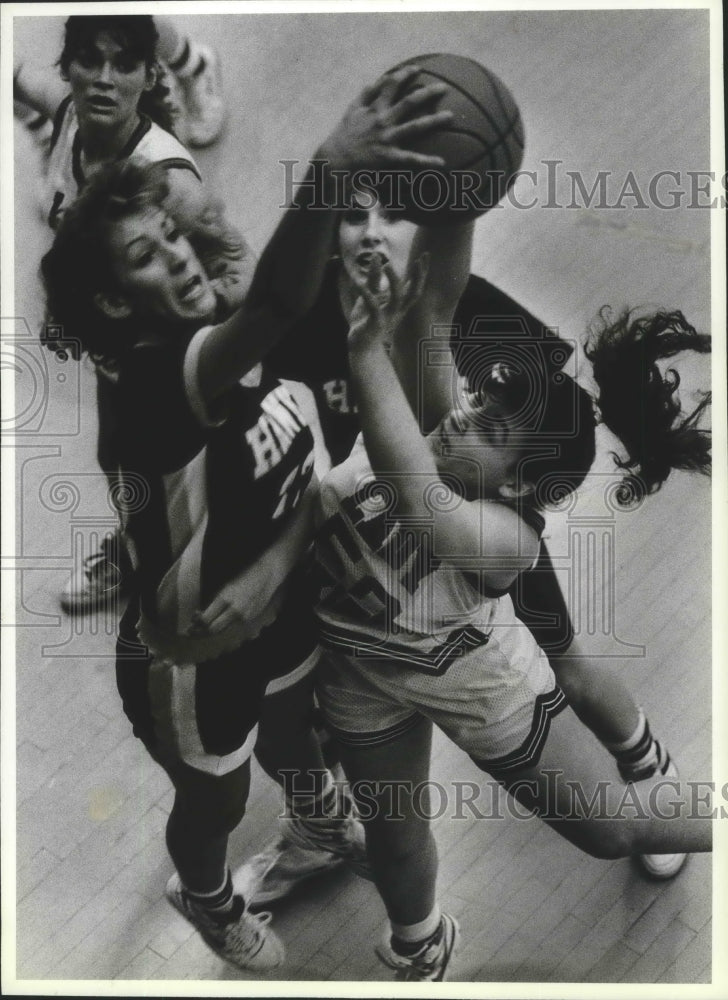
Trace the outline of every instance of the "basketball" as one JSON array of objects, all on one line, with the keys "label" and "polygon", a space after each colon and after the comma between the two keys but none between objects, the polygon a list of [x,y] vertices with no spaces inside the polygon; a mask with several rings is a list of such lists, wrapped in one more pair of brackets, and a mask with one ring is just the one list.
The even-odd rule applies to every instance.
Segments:
[{"label": "basketball", "polygon": [[406,147],[421,153],[441,156],[445,161],[445,168],[423,170],[398,187],[406,217],[419,224],[434,225],[469,220],[485,213],[501,200],[513,182],[522,162],[524,143],[524,130],[518,106],[508,89],[496,75],[473,59],[451,54],[428,54],[409,59],[392,68],[391,73],[413,63],[422,71],[398,94],[399,98],[422,86],[437,82],[448,84],[448,89],[427,111],[451,110],[454,115],[452,121],[433,132],[405,142]]}]

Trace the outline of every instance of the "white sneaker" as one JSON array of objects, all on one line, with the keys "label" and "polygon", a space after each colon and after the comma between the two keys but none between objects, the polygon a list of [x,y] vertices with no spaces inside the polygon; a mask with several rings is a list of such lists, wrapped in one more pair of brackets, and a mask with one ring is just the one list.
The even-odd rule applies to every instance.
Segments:
[{"label": "white sneaker", "polygon": [[284,961],[285,951],[282,941],[269,926],[271,914],[266,912],[255,914],[249,912],[241,896],[234,895],[232,911],[220,918],[213,916],[192,901],[182,885],[176,871],[170,879],[166,888],[166,896],[172,904],[199,932],[207,944],[223,958],[243,969],[267,970],[279,967]]},{"label": "white sneaker", "polygon": [[104,541],[100,549],[85,558],[82,565],[73,575],[61,592],[60,601],[62,609],[70,614],[81,614],[88,613],[106,606],[112,601],[124,597],[126,584],[123,571],[117,564],[126,560],[120,549],[117,556],[112,559],[113,545],[123,546],[120,535],[109,535]]},{"label": "white sneaker", "polygon": [[412,982],[441,982],[445,980],[448,967],[455,954],[459,938],[459,926],[455,918],[443,912],[438,930],[423,946],[418,952],[411,956],[404,956],[395,951],[388,941],[375,949],[380,960],[389,967],[396,970],[395,981]]},{"label": "white sneaker", "polygon": [[[312,878],[337,868],[344,863],[344,857],[318,848],[306,848],[287,842],[284,836],[279,836],[257,855],[243,863],[233,874],[233,884],[237,890],[244,884],[251,886],[246,897],[251,906],[267,905],[287,895],[298,885]],[[256,879],[256,870],[260,862],[265,871],[264,877]]]},{"label": "white sneaker", "polygon": [[213,49],[200,44],[198,48],[202,61],[199,70],[191,75],[177,76],[186,115],[185,132],[186,142],[195,147],[204,147],[214,143],[221,133],[225,115],[219,57]]},{"label": "white sneaker", "polygon": [[[638,861],[645,873],[652,878],[660,880],[669,879],[677,875],[684,865],[688,857],[687,853],[675,853],[671,854],[644,854],[638,856]],[[677,768],[667,753],[665,762],[658,772],[667,779],[675,779],[679,777]]]},{"label": "white sneaker", "polygon": [[187,133],[187,127],[185,109],[185,101],[179,79],[167,65],[166,63],[160,62],[162,72],[161,83],[167,88],[166,105],[171,117],[171,123],[174,134],[181,143],[186,146],[189,144],[189,137]]},{"label": "white sneaker", "polygon": [[[354,805],[348,793],[337,784],[337,797],[334,815],[313,818],[285,817],[280,822],[281,833],[265,849],[238,869],[234,882],[238,885],[238,879],[247,878],[252,881],[251,869],[266,870],[254,894],[249,897],[249,905],[264,905],[287,895],[296,885],[345,863],[360,876],[372,880],[367,858],[364,828],[355,812]],[[267,859],[271,862],[266,865],[263,859]]]}]

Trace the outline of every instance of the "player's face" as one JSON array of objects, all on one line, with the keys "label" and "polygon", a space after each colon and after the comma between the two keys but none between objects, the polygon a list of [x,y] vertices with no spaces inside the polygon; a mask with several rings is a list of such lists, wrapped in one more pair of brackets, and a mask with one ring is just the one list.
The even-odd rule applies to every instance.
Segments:
[{"label": "player's face", "polygon": [[159,208],[150,208],[144,212],[120,220],[114,224],[110,232],[109,245],[112,267],[122,299],[131,306],[133,315],[146,318],[150,317],[186,325],[202,321],[209,322],[214,316],[216,305],[215,295],[204,269],[187,239],[180,232],[171,218]]},{"label": "player's face", "polygon": [[459,491],[468,500],[500,497],[505,486],[514,481],[518,461],[522,456],[521,450],[513,444],[513,426],[496,405],[488,406],[487,419],[480,410],[476,416],[463,409],[452,409],[429,436],[430,444],[434,452],[439,472],[455,478],[459,481]]},{"label": "player's face", "polygon": [[[357,201],[344,213],[339,230],[339,247],[345,272],[357,286],[367,277],[375,253],[379,255],[383,265],[389,264],[398,277],[404,278],[407,272],[410,252],[417,227],[397,213],[390,213],[377,202],[372,205],[363,201]],[[382,281],[387,282],[386,275],[382,274]]]},{"label": "player's face", "polygon": [[74,103],[80,123],[97,127],[111,128],[120,126],[136,117],[138,104],[143,92],[153,86],[153,77],[143,61],[137,59],[114,40],[109,33],[101,31],[89,46],[78,51],[69,64],[68,75]]}]

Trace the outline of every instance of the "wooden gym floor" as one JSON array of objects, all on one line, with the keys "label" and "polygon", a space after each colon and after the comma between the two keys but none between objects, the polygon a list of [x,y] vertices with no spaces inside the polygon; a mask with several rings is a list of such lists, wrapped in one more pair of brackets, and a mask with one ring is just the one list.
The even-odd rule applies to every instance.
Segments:
[{"label": "wooden gym floor", "polygon": [[[691,171],[708,170],[708,13],[696,10],[623,11],[237,14],[178,17],[181,29],[219,49],[229,112],[223,139],[197,157],[205,176],[256,249],[261,250],[285,199],[281,159],[306,159],[361,87],[391,65],[418,52],[451,51],[478,58],[506,80],[524,113],[527,137],[525,168],[538,175],[518,188],[525,203],[538,191],[538,208],[496,210],[478,225],[474,266],[568,338],[578,339],[602,303],[680,307],[698,328],[711,330],[709,211],[687,208]],[[203,981],[201,988],[233,993],[235,980],[254,993],[253,978],[219,960],[162,897],[171,868],[164,845],[164,824],[172,799],[167,780],[133,737],[116,693],[113,673],[114,613],[71,621],[59,611],[58,592],[74,564],[114,522],[95,461],[94,383],[90,372],[45,356],[45,382],[34,378],[42,358],[32,339],[43,311],[36,266],[48,238],[35,202],[40,159],[25,130],[15,123],[15,294],[16,338],[24,339],[16,399],[17,558],[7,565],[17,585],[17,886],[17,976],[28,989],[73,991],[70,980],[116,980],[121,991],[174,993],[167,980]],[[461,922],[464,943],[451,977],[457,984],[524,984],[524,995],[546,983],[711,983],[712,858],[695,856],[675,882],[648,883],[629,861],[602,862],[583,855],[535,820],[453,817],[454,782],[479,780],[480,774],[462,753],[438,738],[432,775],[450,794],[450,805],[435,825],[441,856],[441,901]],[[632,512],[616,513],[608,503],[610,442],[602,438],[602,457],[575,507],[549,516],[550,545],[588,654],[613,658],[687,778],[711,779],[711,487],[704,479],[677,473],[660,494]],[[299,892],[275,909],[275,925],[287,944],[288,964],[268,980],[324,981],[352,996],[357,982],[388,979],[372,950],[384,927],[384,913],[373,886],[341,871]],[[600,171],[609,171],[608,201],[616,201],[631,170],[646,200],[649,180],[660,170],[679,171],[684,207],[670,210],[624,198],[622,209],[571,208],[567,171],[579,171],[590,189]],[[231,840],[234,863],[259,848],[272,833],[279,804],[275,787],[257,772],[247,816]],[[15,20],[15,44],[20,53],[48,66],[57,58],[61,18]],[[574,565],[575,539],[593,546],[597,591]],[[546,160],[559,160],[555,207],[547,208]],[[100,994],[110,987],[88,982],[79,987]]]}]

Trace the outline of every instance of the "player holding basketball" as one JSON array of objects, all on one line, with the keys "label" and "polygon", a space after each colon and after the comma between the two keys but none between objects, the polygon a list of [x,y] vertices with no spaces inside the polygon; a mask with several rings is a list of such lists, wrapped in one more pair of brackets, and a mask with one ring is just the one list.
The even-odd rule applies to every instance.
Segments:
[{"label": "player holding basketball", "polygon": [[[424,294],[415,305],[421,277],[405,284],[388,262],[381,281],[381,259],[375,251],[357,279],[360,294],[351,311],[349,355],[363,433],[348,460],[330,472],[322,484],[320,527],[316,549],[322,643],[329,649],[320,666],[317,688],[326,717],[342,748],[342,762],[363,811],[371,867],[390,920],[391,938],[377,953],[405,981],[444,980],[459,935],[455,918],[440,912],[436,896],[437,855],[426,796],[433,722],[518,800],[582,850],[601,858],[711,850],[710,819],[691,816],[688,791],[674,780],[661,789],[660,774],[633,784],[625,801],[625,787],[606,779],[608,759],[582,728],[531,634],[517,621],[507,588],[535,559],[544,522],[537,505],[538,484],[544,475],[556,476],[563,489],[577,490],[594,459],[593,399],[565,376],[545,380],[539,428],[526,430],[518,420],[532,387],[527,372],[494,362],[476,393],[463,396],[426,437],[422,435],[395,368],[408,380],[410,343],[428,336],[431,323],[448,319],[442,312],[454,285],[443,281],[459,238],[437,229],[429,241],[431,271]],[[616,323],[594,337],[589,349],[600,386],[600,406],[608,411],[616,393],[626,405],[619,354],[642,367],[633,387],[662,384],[658,392],[647,392],[649,440],[643,434],[630,462],[653,489],[673,466],[709,467],[709,435],[695,426],[705,403],[694,414],[682,415],[673,382],[660,380],[643,349],[653,354],[657,337],[663,349],[709,349],[709,340],[696,334],[679,314],[662,314],[635,325]],[[428,387],[429,405],[437,405],[444,383]],[[565,443],[564,429],[576,426],[583,432]],[[391,820],[392,788],[397,788],[397,820]],[[409,308],[404,333],[394,333]],[[451,402],[454,380],[446,381]]]},{"label": "player holding basketball", "polygon": [[[283,961],[283,945],[268,926],[269,915],[250,913],[255,883],[234,888],[227,864],[227,838],[244,814],[253,748],[263,767],[280,782],[283,770],[296,772],[290,804],[289,834],[310,849],[356,858],[362,855],[357,826],[324,764],[310,725],[317,634],[299,563],[311,540],[314,494],[312,436],[291,396],[259,362],[269,348],[312,303],[334,227],[334,211],[320,211],[305,191],[285,216],[262,257],[243,307],[222,323],[216,322],[216,295],[197,248],[211,252],[209,231],[180,227],[169,208],[165,168],[129,160],[101,169],[63,216],[53,246],[42,262],[51,314],[82,347],[109,382],[120,488],[114,492],[135,564],[135,591],[120,630],[116,680],[135,733],[172,780],[176,794],[167,827],[167,845],[177,870],[167,886],[168,897],[220,955],[244,968],[269,969]],[[439,159],[408,152],[408,140],[448,119],[448,114],[422,112],[440,88],[424,89],[416,100],[397,101],[396,90],[407,74],[371,87],[354,103],[319,152],[330,165],[324,176],[327,196],[334,171],[391,165],[438,165]],[[149,648],[141,657],[137,637]]]}]

